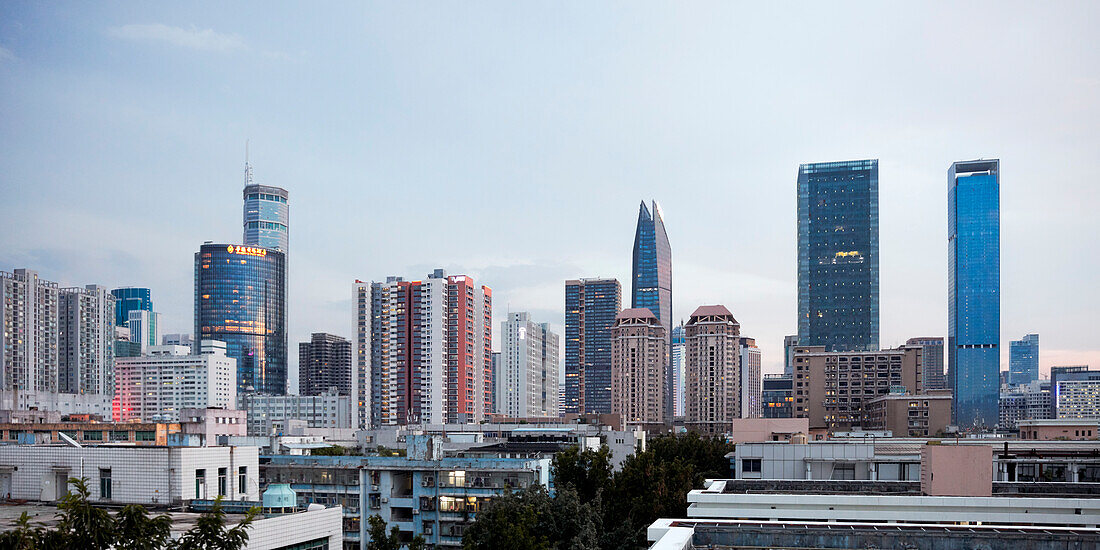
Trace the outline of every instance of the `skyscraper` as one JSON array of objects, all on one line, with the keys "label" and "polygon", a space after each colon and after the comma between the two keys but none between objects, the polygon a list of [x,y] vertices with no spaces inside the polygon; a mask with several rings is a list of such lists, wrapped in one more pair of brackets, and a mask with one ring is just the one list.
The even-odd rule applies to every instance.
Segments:
[{"label": "skyscraper", "polygon": [[356,426],[360,429],[366,429],[372,425],[371,416],[372,409],[371,392],[371,354],[372,344],[371,339],[372,329],[376,324],[372,315],[375,310],[372,304],[372,284],[356,279],[353,286],[354,320],[356,328],[354,355],[354,363],[353,390]]},{"label": "skyscraper", "polygon": [[1010,341],[1009,385],[1018,385],[1027,384],[1039,378],[1039,334],[1027,334],[1020,340]]},{"label": "skyscraper", "polygon": [[30,392],[57,392],[59,376],[58,322],[59,316],[59,291],[57,283],[41,279],[35,271],[24,269],[17,269],[12,272],[0,272],[0,388],[6,392],[13,391],[13,408],[21,409],[26,407],[25,397]]},{"label": "skyscraper", "polygon": [[143,311],[153,311],[150,288],[130,287],[114,288],[111,293],[115,298],[115,318],[114,322],[116,326],[126,326],[130,318],[129,313],[136,310]]},{"label": "skyscraper", "polygon": [[611,413],[611,338],[615,317],[621,310],[621,287],[619,281],[613,278],[603,279],[566,280],[565,299],[565,402],[562,407],[565,413]]},{"label": "skyscraper", "polygon": [[946,378],[944,371],[944,337],[915,337],[907,340],[906,346],[920,346],[922,350],[921,358],[922,380],[922,391],[943,389],[947,387]]},{"label": "skyscraper", "polygon": [[789,335],[784,337],[784,366],[783,376],[789,377],[793,376],[794,365],[793,363],[794,349],[798,344],[798,335]]},{"label": "skyscraper", "polygon": [[707,433],[725,433],[731,429],[733,420],[741,417],[740,325],[726,307],[719,305],[699,306],[691,315],[685,329],[687,354],[685,384],[685,427]]},{"label": "skyscraper", "polygon": [[798,345],[824,345],[828,351],[878,350],[879,344],[879,253],[878,160],[800,164],[798,179]]},{"label": "skyscraper", "polygon": [[684,381],[686,354],[686,348],[683,322],[681,321],[680,325],[673,327],[671,339],[670,357],[672,365],[673,407],[673,417],[684,417]]},{"label": "skyscraper", "polygon": [[128,320],[125,325],[129,331],[131,341],[138,344],[142,354],[148,353],[150,348],[154,346],[160,345],[160,314],[156,312],[144,310],[133,310],[128,313]]},{"label": "skyscraper", "polygon": [[264,393],[274,395],[285,395],[287,387],[286,274],[286,258],[282,251],[260,247],[205,243],[195,255],[195,340],[217,340],[227,343],[227,356],[236,360],[238,372],[238,393]]},{"label": "skyscraper", "polygon": [[[672,265],[671,248],[666,232],[661,211],[657,202],[653,200],[651,213],[643,200],[640,205],[633,250],[632,273],[632,308],[647,308],[654,314],[664,328],[665,338],[670,338],[672,327]],[[666,417],[672,416],[674,407],[674,393],[671,361],[666,359],[666,366],[664,378],[666,387],[662,389]],[[670,347],[666,341],[666,350]]]},{"label": "skyscraper", "polygon": [[534,323],[527,312],[512,312],[501,324],[501,347],[495,402],[500,413],[512,417],[545,416],[558,417],[558,368],[559,336],[550,330],[547,323]]},{"label": "skyscraper", "polygon": [[953,422],[962,427],[978,426],[993,427],[998,423],[1000,309],[999,196],[999,159],[955,162],[949,170],[948,252],[949,260],[948,379],[953,391]]},{"label": "skyscraper", "polygon": [[[357,350],[369,349],[370,421],[373,426],[431,423],[475,423],[485,418],[492,406],[491,338],[492,290],[485,286],[476,286],[472,278],[463,275],[447,276],[442,269],[437,269],[424,280],[406,281],[399,277],[388,277],[386,281],[371,283],[369,300],[370,334],[366,342],[361,330]],[[357,310],[365,310],[367,297],[357,290]]]},{"label": "skyscraper", "polygon": [[83,288],[67,288],[59,290],[59,391],[65,393],[106,396],[109,400],[114,394],[114,340],[115,298],[104,286],[88,285]]},{"label": "skyscraper", "polygon": [[666,406],[663,391],[667,384],[664,379],[668,354],[667,349],[668,337],[662,324],[648,308],[632,308],[623,311],[617,315],[612,332],[612,412],[623,416],[624,421],[644,425],[648,429],[662,430],[666,421]]},{"label": "skyscraper", "polygon": [[246,163],[246,185],[243,191],[244,204],[243,215],[243,245],[248,246],[256,246],[279,250],[285,253],[288,251],[288,233],[289,215],[287,190],[277,187],[253,184],[251,164]]},{"label": "skyscraper", "polygon": [[338,395],[350,396],[353,390],[352,347],[350,341],[337,335],[325,333],[312,333],[310,342],[299,342],[299,395],[308,396],[320,395],[335,388]]},{"label": "skyscraper", "polygon": [[762,394],[761,351],[756,345],[755,339],[746,337],[739,337],[740,349],[740,376],[741,396],[740,400],[741,418],[758,418],[762,417],[761,404]]}]

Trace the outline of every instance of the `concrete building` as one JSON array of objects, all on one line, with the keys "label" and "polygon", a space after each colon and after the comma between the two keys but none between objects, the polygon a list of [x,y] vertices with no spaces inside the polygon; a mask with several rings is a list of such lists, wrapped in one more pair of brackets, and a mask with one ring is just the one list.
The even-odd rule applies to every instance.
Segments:
[{"label": "concrete building", "polygon": [[951,392],[928,394],[889,394],[880,396],[866,402],[867,422],[863,427],[868,430],[887,431],[898,437],[929,437],[944,433],[951,422]]},{"label": "concrete building", "polygon": [[668,355],[668,338],[662,323],[648,308],[632,308],[623,311],[617,315],[612,333],[612,392],[612,413],[623,415],[625,422],[641,424],[648,429],[662,431],[666,422],[667,405],[665,396]]},{"label": "concrete building", "polygon": [[247,436],[247,411],[212,407],[205,408],[191,408],[180,410],[180,432],[186,436],[199,436],[195,446],[210,446],[231,444],[231,438]]},{"label": "concrete building", "polygon": [[1057,366],[1051,368],[1051,404],[1053,411],[1052,418],[1078,418],[1091,419],[1100,418],[1100,370],[1088,370],[1087,366]]},{"label": "concrete building", "polygon": [[115,299],[105,286],[89,285],[83,288],[61,288],[58,295],[59,392],[75,394],[110,396],[114,394],[113,364],[114,360],[114,331]]},{"label": "concrete building", "polygon": [[793,375],[768,374],[764,376],[762,384],[762,418],[791,418],[793,409]]},{"label": "concrete building", "polygon": [[[384,282],[372,283],[370,287],[370,417],[372,426],[444,422],[477,423],[492,412],[491,348],[492,292],[488,286],[476,286],[473,279],[465,275],[448,276],[438,268],[422,281],[405,281],[399,277],[390,277]],[[367,349],[368,343],[357,342],[357,349]],[[367,299],[363,293],[357,292],[359,301]],[[361,301],[356,310],[365,309]]]},{"label": "concrete building", "polygon": [[576,280],[567,280],[565,285],[565,400],[562,405],[563,413],[611,413],[611,339],[615,318],[621,310],[621,286],[616,278],[588,278]]},{"label": "concrete building", "polygon": [[59,444],[64,442],[59,434],[64,433],[75,441],[90,445],[95,445],[108,443],[144,446],[163,446],[169,444],[173,435],[182,431],[178,423],[130,422],[91,422],[84,419],[76,420],[69,416],[52,411],[11,411],[12,414],[30,412],[38,413],[47,412],[49,417],[30,420],[13,418],[11,422],[0,423],[0,435],[5,443],[24,445],[38,445]]},{"label": "concrete building", "polygon": [[558,393],[559,336],[551,331],[548,323],[534,323],[527,312],[513,312],[508,314],[508,319],[501,322],[501,342],[502,350],[495,388],[496,392],[495,403],[499,413],[514,417],[535,416],[557,416],[559,412]]},{"label": "concrete building", "polygon": [[27,408],[24,396],[41,392],[58,393],[59,365],[58,336],[59,322],[59,292],[57,284],[40,278],[36,272],[28,269],[17,269],[12,272],[0,272],[0,362],[0,385],[5,392],[13,392],[15,396],[14,408],[23,409]]},{"label": "concrete building", "polygon": [[128,313],[128,319],[125,325],[128,329],[131,342],[138,344],[141,355],[149,354],[150,347],[160,345],[161,337],[160,313],[142,310],[133,310]]},{"label": "concrete building", "polygon": [[925,391],[943,389],[947,388],[946,376],[944,372],[944,339],[940,337],[917,337],[906,340],[906,346],[918,346],[922,347],[921,360],[922,384]]},{"label": "concrete building", "polygon": [[672,364],[673,408],[672,416],[682,418],[684,414],[685,386],[686,347],[683,322],[672,328],[670,359]]},{"label": "concrete building", "polygon": [[198,355],[193,355],[190,348],[182,346],[152,346],[147,356],[116,359],[115,368],[116,383],[112,416],[116,421],[156,421],[179,422],[181,410],[214,407],[234,409],[237,403],[236,360],[226,355],[226,347],[223,342],[204,340]]},{"label": "concrete building", "polygon": [[1100,430],[1098,430],[1098,420],[1094,419],[1061,418],[1057,419],[1033,420],[1020,420],[1017,425],[1020,439],[1037,440],[1094,440],[1100,437]]},{"label": "concrete building", "polygon": [[733,420],[741,417],[741,390],[740,341],[739,324],[727,308],[720,305],[698,307],[692,314],[685,328],[687,354],[685,383],[686,391],[685,403],[686,407],[685,424],[686,428],[708,433],[724,433],[728,431]]},{"label": "concrete building", "polygon": [[810,432],[807,418],[754,418],[750,419],[737,419],[732,423],[732,427],[727,440],[735,444],[770,441],[790,441],[796,435],[808,436]]},{"label": "concrete building", "polygon": [[740,358],[741,418],[762,418],[762,406],[761,353],[753,338],[740,337]]},{"label": "concrete building", "polygon": [[251,394],[238,395],[238,407],[247,412],[249,435],[270,435],[285,431],[288,421],[297,420],[305,421],[309,428],[349,428],[353,426],[354,411],[349,397],[330,392],[314,396],[298,396],[294,395],[278,396]]},{"label": "concrete building", "polygon": [[1003,387],[999,400],[999,427],[1008,430],[1015,430],[1019,421],[1024,420],[1032,420],[1051,419],[1053,414],[1049,380],[1035,380],[1025,385]]},{"label": "concrete building", "polygon": [[1022,339],[1010,341],[1010,355],[1008,381],[1008,385],[1020,385],[1027,384],[1039,378],[1039,334],[1027,334]]},{"label": "concrete building", "polygon": [[810,418],[810,428],[822,428],[832,431],[846,431],[866,425],[869,419],[865,404],[874,398],[889,394],[891,389],[921,392],[921,346],[905,346],[892,350],[853,352],[826,352],[824,346],[798,346],[795,350],[794,406],[793,416]]},{"label": "concrete building", "polygon": [[259,500],[257,448],[239,447],[86,446],[79,448],[63,445],[0,445],[0,493],[10,486],[11,498],[38,501],[55,501],[68,492],[67,479],[75,477],[88,477],[91,491],[89,498],[91,502],[174,506],[190,499],[204,499],[222,495],[228,500]]},{"label": "concrete building", "polygon": [[353,391],[352,345],[347,339],[328,333],[313,333],[310,342],[299,343],[299,395],[319,395],[333,388],[341,395],[351,396]]},{"label": "concrete building", "polygon": [[194,343],[192,335],[185,333],[174,333],[162,335],[161,345],[174,345],[191,347]]},{"label": "concrete building", "polygon": [[793,376],[793,370],[794,348],[798,346],[798,335],[789,335],[784,337],[784,354],[783,375],[789,377]]},{"label": "concrete building", "polygon": [[355,306],[353,318],[355,328],[354,366],[352,385],[353,389],[352,397],[356,412],[355,426],[359,429],[366,429],[372,426],[371,414],[373,407],[372,399],[371,368],[372,331],[375,326],[373,315],[375,310],[372,301],[372,284],[356,279],[353,285],[353,302]]}]

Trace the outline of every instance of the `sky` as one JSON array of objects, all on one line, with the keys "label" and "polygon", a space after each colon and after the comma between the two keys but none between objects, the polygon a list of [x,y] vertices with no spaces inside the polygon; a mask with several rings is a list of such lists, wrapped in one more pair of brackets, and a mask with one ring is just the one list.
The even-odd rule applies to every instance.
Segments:
[{"label": "sky", "polygon": [[1099,309],[1100,212],[1100,2],[837,3],[703,2],[47,3],[0,2],[0,271],[28,267],[63,285],[148,286],[167,333],[193,331],[193,255],[204,241],[240,241],[246,140],[256,182],[290,191],[289,356],[314,331],[353,337],[352,283],[395,275],[417,280],[439,266],[494,288],[495,333],[508,311],[528,311],[563,334],[565,279],[604,276],[623,280],[628,306],[631,252],[639,201],[660,202],[673,252],[673,316],[683,320],[700,304],[725,304],[762,349],[764,372],[781,372],[783,335],[796,333],[796,178],[799,163],[879,158],[881,346],[893,347],[914,336],[945,336],[947,329],[947,169],[956,159],[1001,158],[1002,368],[1007,368],[1008,341],[1036,331],[1041,337],[1041,371],[1064,364],[1100,364],[1100,341],[1092,324]]}]

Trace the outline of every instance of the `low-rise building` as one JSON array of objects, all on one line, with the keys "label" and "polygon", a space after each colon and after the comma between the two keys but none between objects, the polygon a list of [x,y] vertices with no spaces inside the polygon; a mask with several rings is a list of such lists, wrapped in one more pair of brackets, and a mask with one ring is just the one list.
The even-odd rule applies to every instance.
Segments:
[{"label": "low-rise building", "polygon": [[952,397],[949,390],[938,390],[934,394],[888,394],[872,399],[866,403],[867,421],[864,428],[868,430],[886,430],[899,437],[927,437],[942,434],[951,423]]},{"label": "low-rise building", "polygon": [[277,396],[257,394],[241,394],[239,408],[247,412],[249,435],[269,435],[282,433],[288,420],[303,420],[310,428],[353,428],[353,404],[350,396],[340,395],[333,390],[318,395],[310,396],[288,395]]},{"label": "low-rise building", "polygon": [[168,445],[171,436],[181,431],[179,423],[98,422],[70,420],[66,421],[31,423],[22,422],[12,423],[0,423],[0,442],[13,444],[34,445],[43,445],[63,442],[58,433],[63,433],[77,442],[92,445],[108,443],[123,443],[144,446],[158,446]]},{"label": "low-rise building", "polygon": [[199,409],[209,407],[236,408],[237,374],[236,359],[226,356],[226,343],[204,339],[198,355],[193,355],[189,347],[172,345],[150,346],[148,355],[116,359],[115,368],[116,381],[113,417],[120,421],[164,421],[179,422],[182,409]]},{"label": "low-rise building", "polygon": [[1100,437],[1100,421],[1093,419],[1058,418],[1060,419],[1028,420],[1019,421],[1018,426],[1020,439],[1039,440],[1094,440]]},{"label": "low-rise building", "polygon": [[810,432],[807,418],[754,418],[752,419],[737,419],[733,421],[731,431],[727,438],[731,442],[737,444],[742,443],[772,441],[787,441],[797,434],[808,436]]}]

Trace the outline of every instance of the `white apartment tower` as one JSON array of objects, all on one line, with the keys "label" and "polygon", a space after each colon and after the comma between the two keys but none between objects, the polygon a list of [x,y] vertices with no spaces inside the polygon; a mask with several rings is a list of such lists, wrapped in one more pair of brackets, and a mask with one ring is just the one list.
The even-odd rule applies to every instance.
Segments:
[{"label": "white apartment tower", "polygon": [[559,406],[558,360],[559,356],[559,336],[550,330],[547,323],[534,323],[527,312],[516,312],[508,314],[508,320],[501,322],[501,343],[502,347],[496,392],[497,412],[511,417],[558,416]]},{"label": "white apartment tower", "polygon": [[685,407],[685,427],[705,433],[723,433],[730,430],[733,420],[741,417],[740,356],[739,324],[727,308],[720,305],[698,307],[691,315],[685,327],[685,338],[687,351],[685,385],[686,390]]},{"label": "white apartment tower", "polygon": [[149,356],[116,359],[115,376],[117,383],[113,405],[113,416],[116,421],[179,422],[181,410],[214,407],[236,409],[237,373],[236,359],[226,356],[226,344],[219,341],[205,340],[201,342],[199,355],[193,355],[189,347],[173,345],[151,346]]},{"label": "white apartment tower", "polygon": [[109,396],[114,395],[114,354],[113,350],[114,334],[115,298],[105,286],[88,285],[83,288],[67,288],[59,290],[59,391],[63,393],[100,395]]},{"label": "white apartment tower", "polygon": [[740,337],[741,395],[741,418],[762,418],[762,390],[761,353],[753,338]]},{"label": "white apartment tower", "polygon": [[40,279],[36,271],[24,269],[17,269],[12,272],[0,272],[0,389],[15,394],[17,403],[12,406],[18,409],[25,408],[23,397],[29,392],[57,392],[59,376],[58,324],[59,290],[56,283]]}]

